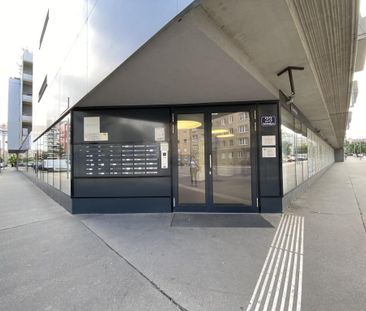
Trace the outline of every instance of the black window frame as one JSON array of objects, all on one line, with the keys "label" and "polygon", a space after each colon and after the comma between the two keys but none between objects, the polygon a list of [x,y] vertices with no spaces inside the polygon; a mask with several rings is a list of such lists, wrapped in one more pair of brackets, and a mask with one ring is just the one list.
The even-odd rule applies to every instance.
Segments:
[{"label": "black window frame", "polygon": [[48,8],[47,12],[43,27],[40,38],[39,46],[39,50],[41,48],[44,37],[47,27],[49,19],[49,10]]}]

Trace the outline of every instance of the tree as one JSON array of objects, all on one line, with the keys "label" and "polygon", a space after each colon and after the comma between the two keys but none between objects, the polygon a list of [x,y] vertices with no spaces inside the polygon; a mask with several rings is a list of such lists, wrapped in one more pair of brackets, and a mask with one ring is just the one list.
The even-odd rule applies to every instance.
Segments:
[{"label": "tree", "polygon": [[10,163],[12,167],[16,166],[17,160],[17,156],[15,154],[11,154],[8,160]]}]

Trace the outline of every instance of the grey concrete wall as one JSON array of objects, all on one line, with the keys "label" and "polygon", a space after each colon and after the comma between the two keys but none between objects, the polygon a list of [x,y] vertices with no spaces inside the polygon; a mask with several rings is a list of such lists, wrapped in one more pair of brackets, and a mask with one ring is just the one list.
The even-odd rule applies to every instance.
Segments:
[{"label": "grey concrete wall", "polygon": [[9,78],[8,99],[8,149],[10,153],[13,150],[18,150],[20,146],[22,133],[21,132],[21,106],[20,91],[21,87],[20,80],[16,78]]},{"label": "grey concrete wall", "polygon": [[341,148],[334,150],[335,160],[335,162],[344,162],[344,148]]}]

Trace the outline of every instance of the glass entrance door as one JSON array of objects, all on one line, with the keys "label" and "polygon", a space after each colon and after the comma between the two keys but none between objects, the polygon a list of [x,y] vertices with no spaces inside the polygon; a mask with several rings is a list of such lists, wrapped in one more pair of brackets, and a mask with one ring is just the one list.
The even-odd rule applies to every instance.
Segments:
[{"label": "glass entrance door", "polygon": [[213,112],[211,115],[211,129],[212,151],[211,155],[212,169],[212,186],[213,204],[227,204],[252,205],[251,150],[250,138],[251,134],[250,125],[250,117],[249,112],[232,112],[228,113],[222,112]]},{"label": "glass entrance door", "polygon": [[174,173],[174,211],[197,212],[247,212],[258,211],[255,206],[256,190],[255,157],[253,145],[255,141],[252,128],[251,115],[250,110],[244,111],[235,108],[215,109],[206,108],[201,110],[179,110],[174,114],[175,126],[175,149],[174,156],[175,160]]},{"label": "glass entrance door", "polygon": [[205,130],[204,113],[199,113],[195,114],[177,114],[177,151],[178,183],[179,205],[200,205],[204,206],[206,203],[206,164],[205,158],[206,154],[205,137]]}]

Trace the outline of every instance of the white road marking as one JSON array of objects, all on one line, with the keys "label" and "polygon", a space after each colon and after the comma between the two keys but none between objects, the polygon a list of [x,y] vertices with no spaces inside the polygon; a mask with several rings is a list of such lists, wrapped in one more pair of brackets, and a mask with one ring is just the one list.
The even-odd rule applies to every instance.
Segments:
[{"label": "white road marking", "polygon": [[294,241],[297,224],[297,218],[295,218],[295,227],[292,235],[290,247],[289,260],[287,264],[286,274],[285,279],[284,287],[283,289],[281,303],[280,307],[280,311],[282,311],[284,310],[286,301],[288,284],[290,271],[292,264],[292,260]]},{"label": "white road marking", "polygon": [[297,305],[296,310],[299,311],[301,310],[302,290],[302,282],[303,266],[303,262],[304,242],[304,218],[302,218],[301,221],[301,236],[300,256],[299,278],[298,286]]},{"label": "white road marking", "polygon": [[295,217],[293,216],[291,216],[291,224],[290,231],[287,237],[284,252],[284,257],[281,266],[279,277],[277,282],[276,291],[272,306],[272,311],[275,311],[277,306],[277,303],[283,278],[284,274],[284,270],[287,257],[288,253],[288,248],[290,239],[295,227]]},{"label": "white road marking", "polygon": [[[247,308],[247,311],[251,310],[251,308],[255,299],[258,289],[267,266],[268,261],[271,255],[273,249],[271,246],[267,255],[262,269],[260,273],[259,278],[257,282],[253,293],[249,304]],[[284,218],[283,216],[282,216],[278,227],[275,233],[275,235],[272,241],[271,245],[273,245],[277,238],[279,231],[279,230],[282,226]]]},{"label": "white road marking", "polygon": [[[260,293],[255,310],[256,311],[258,311],[262,301],[263,297],[272,268],[272,266],[274,262],[278,248],[278,244],[282,237],[284,226],[281,229],[279,237],[276,242],[276,243],[275,247],[274,245],[270,246],[275,248],[274,249],[273,255],[271,259],[270,264],[267,271]],[[286,223],[285,227],[287,227],[288,223],[288,217],[285,218],[285,223]]]},{"label": "white road marking", "polygon": [[289,224],[292,219],[292,215],[287,218],[289,219],[287,223],[284,235],[281,241],[280,248],[277,258],[274,270],[272,276],[266,299],[263,309],[263,310],[267,310],[268,308],[269,302],[271,297],[274,284],[276,278],[279,265],[282,255],[284,243],[288,236],[288,230],[290,229],[290,225]]},{"label": "white road marking", "polygon": [[300,224],[301,220],[302,219],[298,218],[298,222],[296,230],[296,244],[294,256],[294,263],[293,267],[291,284],[290,291],[289,305],[288,310],[291,311],[292,311],[293,307],[295,291],[296,282],[297,270],[298,255],[299,245]]},{"label": "white road marking", "polygon": [[[304,252],[304,218],[299,216],[283,214],[270,247],[247,309],[249,311],[255,306],[255,311],[257,311],[261,308],[265,311],[269,310],[276,311],[279,304],[279,298],[282,288],[282,297],[279,310],[284,311],[287,305],[288,311],[292,311],[295,305],[297,311],[301,311],[302,287],[303,260]],[[273,292],[274,296],[272,301]]]}]

